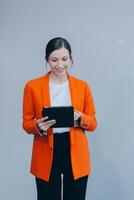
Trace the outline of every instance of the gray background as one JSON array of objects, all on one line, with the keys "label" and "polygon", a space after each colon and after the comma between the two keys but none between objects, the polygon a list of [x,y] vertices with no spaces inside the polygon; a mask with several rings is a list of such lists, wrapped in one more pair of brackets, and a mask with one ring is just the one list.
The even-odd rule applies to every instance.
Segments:
[{"label": "gray background", "polygon": [[134,0],[89,0],[85,1],[71,0],[59,0],[55,1],[49,0],[0,0],[0,95],[0,188],[0,200],[36,200],[36,189],[33,175],[29,175],[29,169],[31,158],[32,142],[33,136],[26,135],[22,128],[22,103],[23,89],[27,80],[37,77],[45,73],[44,51],[46,43],[54,37],[59,36],[65,37],[71,44],[73,53],[74,65],[70,73],[88,81],[92,90],[96,107],[96,114],[98,122],[98,126],[95,132],[87,134],[90,142],[92,165],[92,172],[88,182],[87,195],[88,200],[134,200],[134,158],[133,153],[134,139],[134,135],[132,131],[132,119],[134,108],[133,104],[134,98],[133,88],[134,80],[134,71],[132,68],[134,64]]}]

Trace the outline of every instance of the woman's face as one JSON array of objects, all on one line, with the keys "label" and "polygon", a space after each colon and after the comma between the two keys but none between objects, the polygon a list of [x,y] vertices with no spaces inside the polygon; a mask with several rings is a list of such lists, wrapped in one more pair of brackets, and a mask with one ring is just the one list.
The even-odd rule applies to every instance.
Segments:
[{"label": "woman's face", "polygon": [[59,49],[52,52],[49,56],[48,62],[50,65],[52,72],[56,75],[65,75],[67,71],[68,66],[69,67],[71,60],[69,55],[69,51],[63,47]]}]

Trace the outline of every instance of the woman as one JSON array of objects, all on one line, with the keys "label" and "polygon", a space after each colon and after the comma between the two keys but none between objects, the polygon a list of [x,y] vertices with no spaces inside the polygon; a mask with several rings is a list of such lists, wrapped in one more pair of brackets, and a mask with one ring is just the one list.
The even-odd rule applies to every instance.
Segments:
[{"label": "woman", "polygon": [[[28,81],[24,89],[23,106],[23,127],[26,132],[34,135],[33,144],[31,166],[30,172],[35,176],[35,178],[37,189],[37,200],[61,200],[61,189],[62,187],[63,200],[69,200],[73,199],[81,200],[85,199],[88,177],[91,171],[90,162],[90,155],[87,137],[86,138],[85,131],[94,131],[97,125],[97,122],[95,116],[95,108],[91,91],[89,86],[86,82],[75,77],[69,74],[68,71],[69,66],[73,63],[72,56],[71,47],[67,40],[63,38],[54,38],[47,43],[46,50],[46,54],[45,58],[51,69],[51,70],[41,77]],[[55,119],[51,120],[47,117],[42,117],[42,107],[59,106],[68,106],[70,105],[74,106],[74,127],[50,128],[56,123]],[[63,174],[63,186],[61,180],[61,174]]]}]

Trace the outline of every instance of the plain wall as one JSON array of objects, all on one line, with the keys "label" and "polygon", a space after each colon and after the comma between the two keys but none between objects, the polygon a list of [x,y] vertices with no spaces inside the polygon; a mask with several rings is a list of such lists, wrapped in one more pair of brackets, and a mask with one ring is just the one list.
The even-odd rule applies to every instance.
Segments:
[{"label": "plain wall", "polygon": [[42,75],[46,73],[44,57],[45,47],[48,41],[54,37],[60,36],[65,38],[70,42],[72,47],[74,64],[70,73],[80,78],[85,80],[89,83],[93,93],[96,109],[96,115],[98,122],[98,126],[94,133],[88,133],[92,163],[92,172],[88,181],[87,196],[86,200],[134,200],[134,187],[134,158],[133,154],[134,140],[134,135],[132,129],[132,125],[134,106],[134,71],[133,67],[134,63],[134,0],[89,0],[85,1],[79,0],[59,0],[55,1],[49,0],[0,0],[0,102],[0,127],[1,131],[0,136],[0,200],[36,200],[36,190],[34,177],[29,172],[30,167],[33,136],[25,133],[22,128],[22,101],[24,85],[29,80]]}]

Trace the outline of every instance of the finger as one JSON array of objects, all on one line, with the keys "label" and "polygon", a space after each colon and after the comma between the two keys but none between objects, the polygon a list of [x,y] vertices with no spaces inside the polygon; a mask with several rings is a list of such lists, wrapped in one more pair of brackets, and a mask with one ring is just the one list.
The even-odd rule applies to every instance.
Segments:
[{"label": "finger", "polygon": [[48,124],[43,127],[41,127],[45,130],[52,126],[52,125],[56,123],[57,122],[52,122]]},{"label": "finger", "polygon": [[39,123],[43,121],[44,120],[48,119],[48,116],[42,118],[37,120],[37,123]]},{"label": "finger", "polygon": [[79,114],[75,114],[74,119],[75,120],[76,120],[81,116]]},{"label": "finger", "polygon": [[42,118],[42,122],[46,121],[48,118],[48,116]]},{"label": "finger", "polygon": [[46,121],[44,122],[42,121],[38,123],[38,125],[41,129],[42,127],[42,126],[46,125],[52,122],[55,122],[55,120],[48,120],[50,121]]},{"label": "finger", "polygon": [[42,122],[41,127],[43,126],[47,126],[50,125],[57,122],[55,121],[57,120],[51,120],[48,122],[43,123]]},{"label": "finger", "polygon": [[74,114],[79,115],[77,116],[81,116],[81,112],[77,110],[76,109]]},{"label": "finger", "polygon": [[75,121],[77,117],[77,113],[74,113],[74,119]]},{"label": "finger", "polygon": [[42,126],[42,130],[47,131],[48,129],[49,128],[54,124],[57,122],[53,122],[53,123],[45,125],[46,126]]},{"label": "finger", "polygon": [[52,120],[48,120],[42,123],[41,125],[45,125],[50,124],[54,122],[56,122],[56,120],[54,119]]}]

